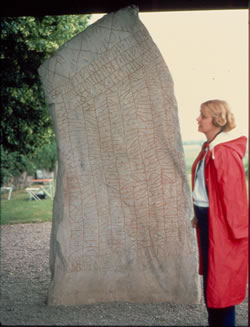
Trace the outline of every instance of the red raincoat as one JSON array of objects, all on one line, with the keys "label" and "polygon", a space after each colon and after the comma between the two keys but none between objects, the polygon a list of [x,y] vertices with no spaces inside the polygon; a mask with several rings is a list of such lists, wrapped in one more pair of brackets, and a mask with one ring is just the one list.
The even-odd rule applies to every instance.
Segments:
[{"label": "red raincoat", "polygon": [[[192,169],[192,187],[194,190],[194,185],[195,169],[203,154],[203,150],[208,146],[208,151],[205,162],[205,181],[207,188],[209,200],[209,240],[207,290],[207,306],[211,308],[221,308],[236,305],[240,303],[245,299],[246,291],[248,264],[248,204],[246,183],[246,179],[242,160],[246,151],[246,137],[242,136],[231,140],[225,140],[228,133],[220,133],[210,145],[204,144],[200,153],[194,163]],[[202,276],[202,257],[201,253],[199,228],[196,227],[200,261],[199,272]]]}]

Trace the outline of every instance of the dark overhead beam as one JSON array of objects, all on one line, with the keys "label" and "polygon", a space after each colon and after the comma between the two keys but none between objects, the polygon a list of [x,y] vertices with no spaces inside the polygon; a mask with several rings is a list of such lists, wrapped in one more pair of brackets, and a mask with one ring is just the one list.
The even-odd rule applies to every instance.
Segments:
[{"label": "dark overhead beam", "polygon": [[1,2],[0,7],[1,16],[26,16],[30,15],[35,16],[53,15],[76,14],[108,13],[133,4],[139,7],[140,12],[174,11],[205,10],[248,9],[248,0],[167,0],[137,0],[133,1],[125,0],[31,0],[5,0]]}]

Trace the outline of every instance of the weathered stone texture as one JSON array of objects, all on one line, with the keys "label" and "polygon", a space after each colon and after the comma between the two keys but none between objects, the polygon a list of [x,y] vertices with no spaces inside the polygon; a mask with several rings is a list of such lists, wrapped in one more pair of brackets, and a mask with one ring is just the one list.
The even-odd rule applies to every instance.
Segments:
[{"label": "weathered stone texture", "polygon": [[197,303],[199,295],[196,254],[190,222],[191,208],[190,195],[187,180],[172,78],[162,56],[138,17],[136,8],[126,8],[117,12],[107,15],[60,48],[53,57],[46,61],[39,69],[56,132],[59,161],[51,240],[50,261],[52,277],[49,293],[49,304],[61,304],[68,305],[111,301]]}]

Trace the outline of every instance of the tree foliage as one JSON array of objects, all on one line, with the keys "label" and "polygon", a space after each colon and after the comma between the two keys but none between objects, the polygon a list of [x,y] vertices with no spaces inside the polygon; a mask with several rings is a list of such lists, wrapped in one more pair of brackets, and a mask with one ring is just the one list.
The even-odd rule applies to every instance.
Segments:
[{"label": "tree foliage", "polygon": [[39,146],[46,142],[47,132],[51,126],[51,120],[45,102],[40,80],[38,73],[38,68],[45,59],[51,56],[56,49],[77,34],[86,28],[89,16],[55,16],[35,17],[1,18],[1,67],[0,76],[1,80],[2,126],[2,143],[5,149],[11,152],[16,151],[23,154],[30,154]]},{"label": "tree foliage", "polygon": [[1,83],[1,143],[3,147],[5,158],[7,154],[15,153],[15,158],[25,155],[31,159],[42,145],[50,143],[54,137],[52,130],[52,125],[50,116],[47,109],[40,79],[38,73],[38,69],[42,62],[53,54],[55,50],[87,27],[89,15],[69,15],[65,16],[23,17],[0,17],[1,29],[1,49],[0,53],[1,63],[0,75]]},{"label": "tree foliage", "polygon": [[2,145],[1,146],[1,173],[0,177],[1,185],[6,183],[8,179],[9,178],[13,176],[17,176],[21,175],[24,171],[31,175],[34,173],[35,169],[35,165],[33,161],[28,159],[30,158],[29,157],[20,153],[16,151],[10,152],[10,153],[4,149]]},{"label": "tree foliage", "polygon": [[34,162],[37,169],[45,169],[52,172],[54,169],[56,165],[57,158],[56,145],[55,139],[53,139],[50,143],[46,144],[45,144],[40,148],[38,150],[34,158]]}]

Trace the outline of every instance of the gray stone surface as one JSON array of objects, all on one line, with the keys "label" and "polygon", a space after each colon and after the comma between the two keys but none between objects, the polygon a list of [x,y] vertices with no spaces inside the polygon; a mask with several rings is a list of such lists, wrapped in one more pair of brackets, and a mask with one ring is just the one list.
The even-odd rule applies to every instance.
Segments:
[{"label": "gray stone surface", "polygon": [[[3,326],[81,326],[198,326],[207,326],[207,312],[203,301],[199,304],[145,303],[140,303],[118,302],[87,304],[72,306],[46,306],[47,291],[50,280],[50,273],[48,268],[49,256],[49,243],[51,228],[51,222],[45,223],[1,225],[1,271],[0,321]],[[237,306],[236,313],[237,326],[248,326],[248,297],[244,302]]]},{"label": "gray stone surface", "polygon": [[137,9],[129,7],[105,16],[59,49],[53,57],[44,62],[39,71],[56,131],[59,161],[50,250],[50,267],[52,275],[48,299],[49,304],[61,305],[72,305],[119,301],[150,303],[168,302],[177,303],[197,303],[200,297],[194,236],[190,224],[191,198],[187,181],[176,103],[171,75],[158,49],[138,17]]}]

